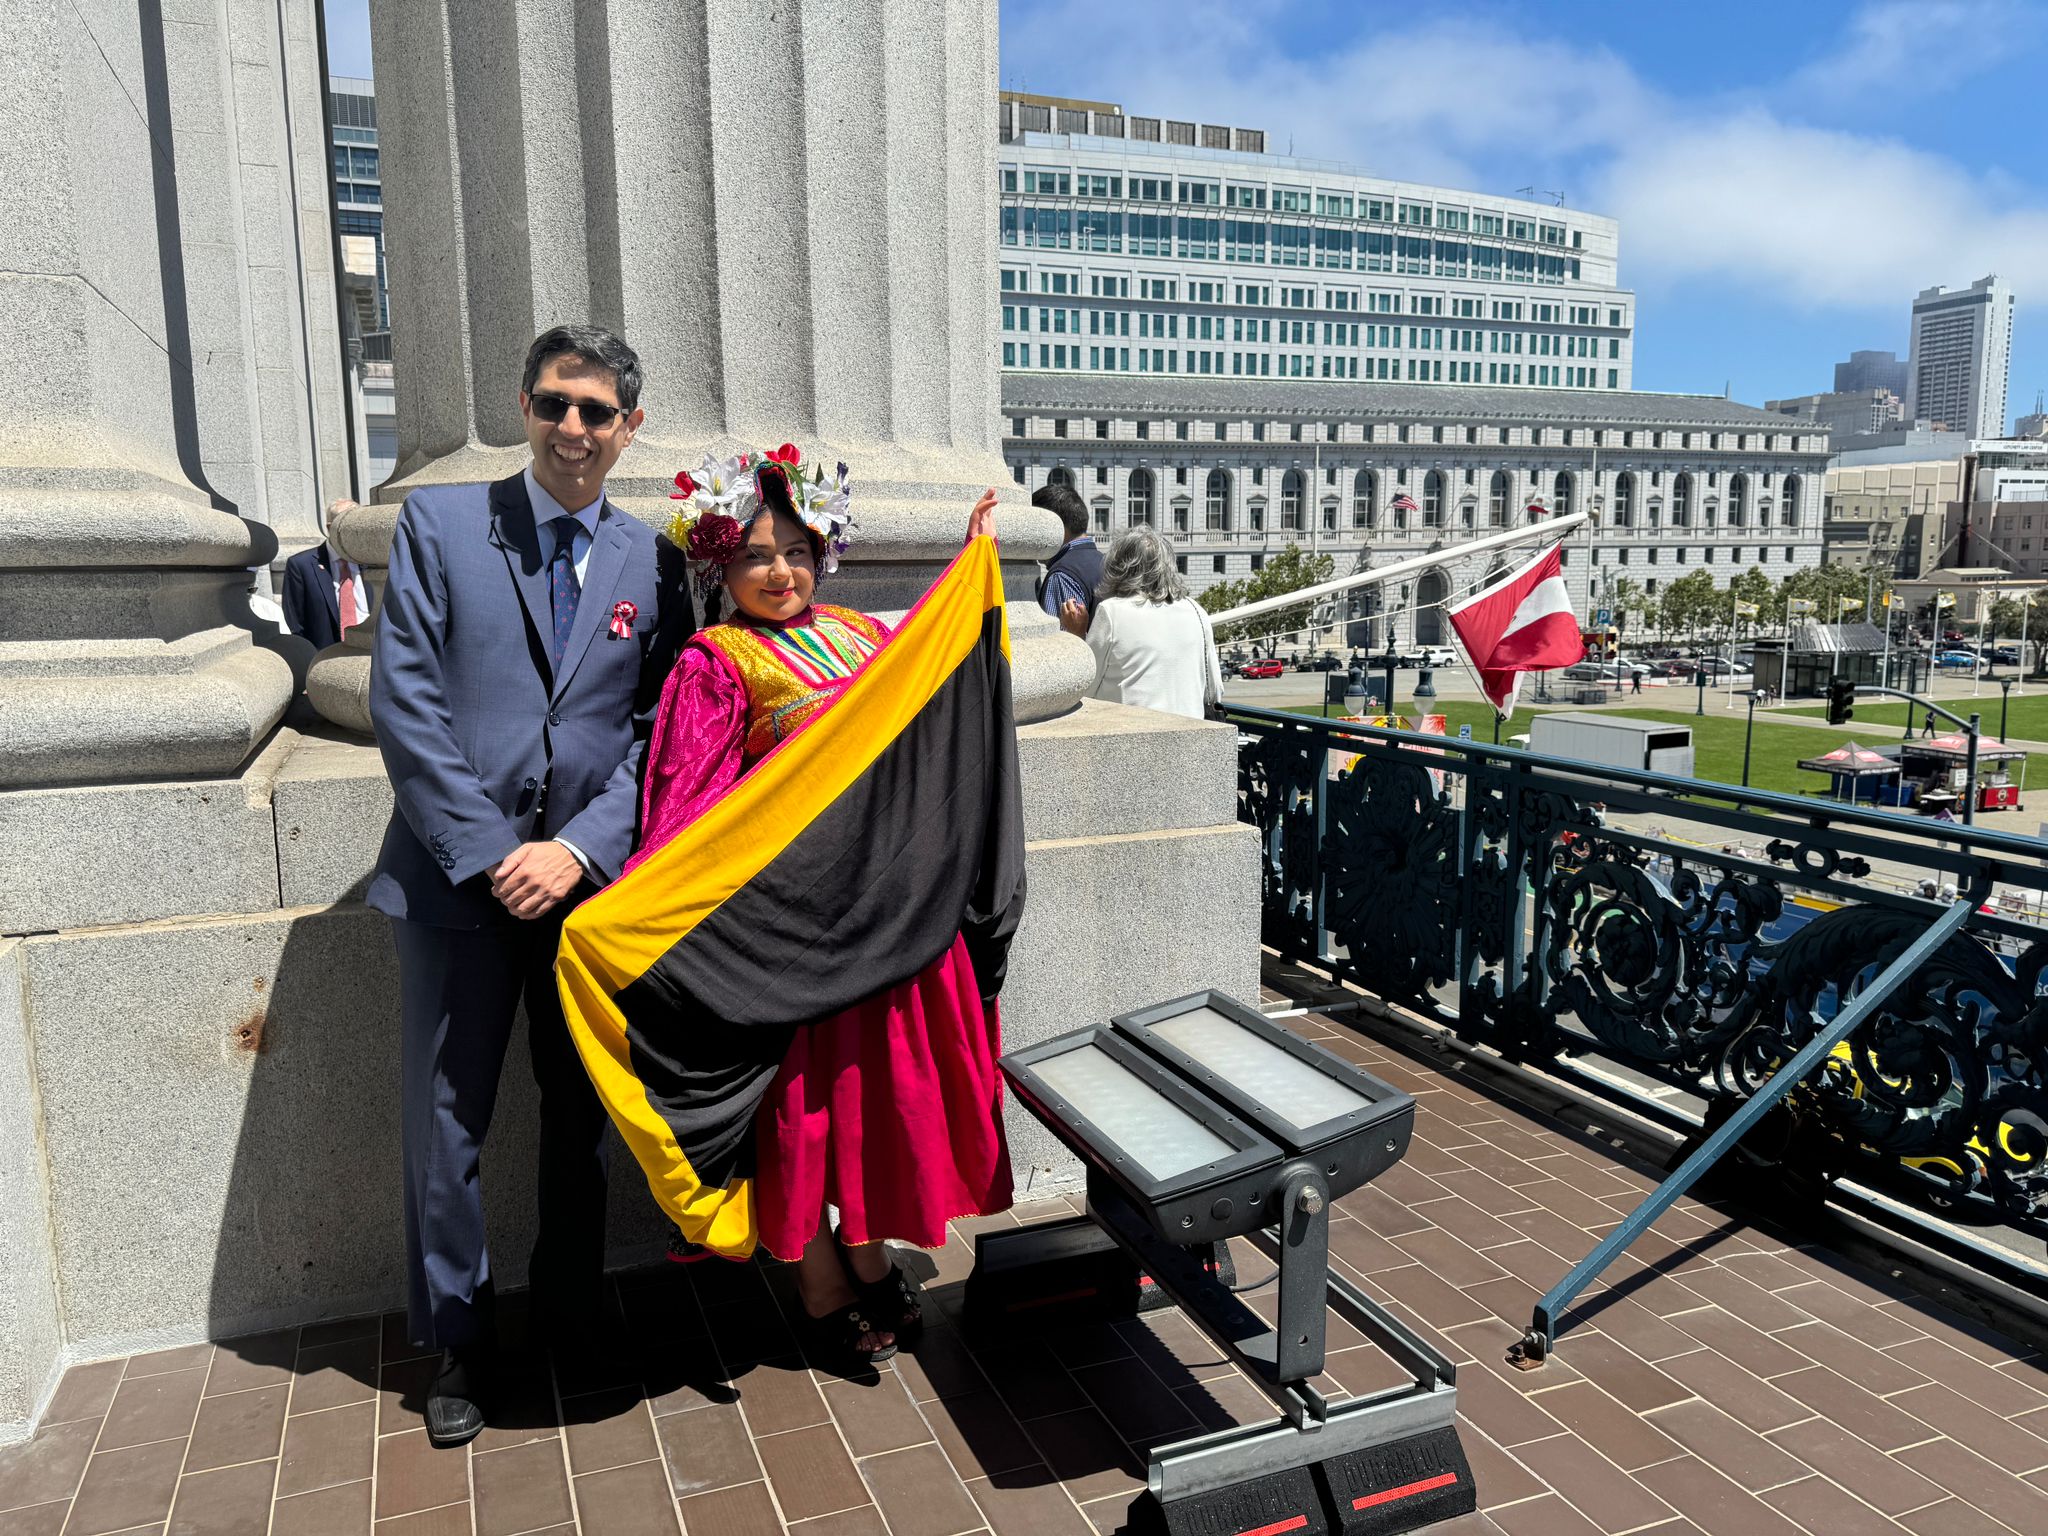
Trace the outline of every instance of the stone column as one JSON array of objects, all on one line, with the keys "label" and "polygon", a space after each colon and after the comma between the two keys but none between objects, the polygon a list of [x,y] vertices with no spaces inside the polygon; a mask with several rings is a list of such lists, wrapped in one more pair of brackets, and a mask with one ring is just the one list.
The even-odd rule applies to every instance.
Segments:
[{"label": "stone column", "polygon": [[252,647],[247,629],[249,568],[266,563],[277,546],[269,531],[231,514],[199,487],[199,440],[174,166],[167,129],[172,76],[185,67],[155,7],[57,9],[28,0],[0,0],[0,155],[15,186],[36,189],[0,222],[0,360],[0,788],[233,772],[279,720],[291,694],[291,669],[281,657]]},{"label": "stone column", "polygon": [[[644,359],[646,427],[611,479],[620,504],[653,522],[665,521],[672,474],[701,456],[794,441],[819,460],[848,462],[855,481],[856,550],[830,590],[838,601],[880,612],[907,608],[959,547],[968,508],[984,485],[1007,492],[999,517],[1009,576],[1019,717],[1042,718],[1070,708],[1093,677],[1093,659],[1030,604],[1031,562],[1058,547],[1057,520],[1024,504],[1000,456],[996,318],[996,10],[993,0],[939,6],[906,0],[623,0],[595,9],[571,0],[372,0],[398,390],[399,466],[372,506],[343,520],[338,542],[377,575],[403,495],[414,486],[502,477],[526,462],[516,394],[525,346],[548,325],[588,319],[620,331]],[[308,696],[332,721],[366,729],[369,627],[316,661]]]}]

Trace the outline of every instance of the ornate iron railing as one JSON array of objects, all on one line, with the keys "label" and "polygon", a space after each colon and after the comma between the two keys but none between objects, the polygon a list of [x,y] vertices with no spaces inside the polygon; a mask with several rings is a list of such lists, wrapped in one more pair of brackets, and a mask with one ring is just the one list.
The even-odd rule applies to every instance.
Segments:
[{"label": "ornate iron railing", "polygon": [[[1703,1100],[1710,1126],[1755,1089],[1939,917],[1956,895],[2002,909],[1977,912],[1788,1099],[1776,1151],[1788,1174],[1879,1182],[1945,1214],[2048,1228],[2048,927],[2024,917],[2048,908],[2048,846],[1992,829],[1930,823],[1833,802],[1563,762],[1519,751],[1264,710],[1229,709],[1240,736],[1240,816],[1263,834],[1263,942],[1520,1061],[1542,1064],[1610,1093],[1637,1074]],[[1641,1104],[1669,1120],[1671,1109],[1646,1093]]]}]

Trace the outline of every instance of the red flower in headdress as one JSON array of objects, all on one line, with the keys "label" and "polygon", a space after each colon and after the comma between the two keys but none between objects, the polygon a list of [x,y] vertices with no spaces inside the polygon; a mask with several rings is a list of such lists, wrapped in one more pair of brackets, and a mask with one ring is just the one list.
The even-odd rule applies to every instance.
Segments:
[{"label": "red flower in headdress", "polygon": [[726,564],[738,554],[744,543],[744,532],[736,519],[722,512],[708,511],[698,518],[689,536],[686,554],[691,560],[704,561],[720,565]]},{"label": "red flower in headdress", "polygon": [[693,477],[686,471],[679,471],[675,477],[676,492],[671,493],[671,499],[688,499],[693,496],[697,488]]},{"label": "red flower in headdress", "polygon": [[793,444],[785,443],[778,448],[767,453],[766,457],[769,461],[779,463],[792,468],[800,464],[800,452]]}]

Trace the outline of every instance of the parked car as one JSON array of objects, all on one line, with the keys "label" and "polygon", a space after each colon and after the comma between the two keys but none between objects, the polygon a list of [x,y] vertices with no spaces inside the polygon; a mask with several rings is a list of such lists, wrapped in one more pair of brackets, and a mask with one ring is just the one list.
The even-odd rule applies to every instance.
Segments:
[{"label": "parked car", "polygon": [[2020,663],[2020,650],[2014,646],[1998,646],[1993,653],[1993,657],[1996,662],[2003,664],[2016,665]]},{"label": "parked car", "polygon": [[1971,651],[1950,648],[1936,654],[1934,665],[1943,669],[1975,670],[1980,662],[1978,656]]},{"label": "parked car", "polygon": [[1305,672],[1329,672],[1340,670],[1344,665],[1335,653],[1326,651],[1322,653],[1302,659],[1295,664],[1295,670]]},{"label": "parked car", "polygon": [[1238,671],[1238,675],[1247,679],[1271,679],[1281,677],[1284,671],[1283,664],[1276,658],[1266,658],[1245,663]]},{"label": "parked car", "polygon": [[1961,644],[1968,638],[1959,630],[1945,630],[1942,634],[1942,639],[1951,644]]},{"label": "parked car", "polygon": [[1397,658],[1397,665],[1406,668],[1425,668],[1448,667],[1456,664],[1456,653],[1448,647],[1421,647],[1403,654]]},{"label": "parked car", "polygon": [[1647,676],[1668,679],[1676,679],[1691,675],[1692,668],[1683,663],[1666,660],[1657,660],[1641,664],[1636,668]]},{"label": "parked car", "polygon": [[1626,686],[1633,672],[1647,672],[1647,666],[1639,663],[1585,661],[1563,669],[1561,677],[1574,682],[1599,682],[1614,686]]}]

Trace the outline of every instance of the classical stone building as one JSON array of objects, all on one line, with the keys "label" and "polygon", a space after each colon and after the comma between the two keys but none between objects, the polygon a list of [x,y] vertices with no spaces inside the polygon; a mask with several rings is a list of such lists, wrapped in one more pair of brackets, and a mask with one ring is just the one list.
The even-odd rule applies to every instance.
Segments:
[{"label": "classical stone building", "polygon": [[[1005,452],[1017,483],[1034,488],[1063,477],[1088,501],[1100,534],[1147,521],[1171,536],[1192,586],[1245,576],[1288,543],[1332,554],[1341,573],[1371,568],[1552,514],[1594,509],[1598,526],[1567,538],[1567,580],[1582,612],[1626,577],[1651,595],[1670,580],[1704,568],[1723,587],[1734,574],[1759,566],[1775,579],[1821,561],[1826,437],[1820,430],[1717,397],[1573,391],[1107,378],[1004,375]],[[1380,595],[1400,642],[1436,643],[1442,636],[1440,602],[1483,578],[1500,560],[1492,556],[1475,568],[1426,573],[1408,589]]]},{"label": "classical stone building", "polygon": [[[394,1306],[401,1290],[397,1003],[388,923],[360,900],[392,802],[365,724],[371,618],[310,668],[310,711],[282,726],[293,667],[255,643],[247,596],[281,542],[310,540],[319,499],[347,485],[314,6],[251,0],[125,8],[0,2],[0,90],[45,109],[13,116],[0,156],[36,214],[0,225],[0,309],[20,340],[0,384],[0,1270],[0,1441],[32,1426],[65,1363]],[[524,461],[517,372],[533,333],[584,318],[624,330],[648,364],[648,427],[613,481],[625,511],[665,521],[670,476],[701,452],[791,440],[854,465],[862,539],[834,595],[882,611],[906,607],[955,552],[975,493],[1004,479],[996,370],[995,3],[866,10],[802,0],[771,24],[744,0],[615,0],[569,41],[521,8],[437,0],[372,0],[398,394],[398,476],[334,535],[374,572],[409,487],[508,474]],[[1012,955],[1003,1023],[1017,1043],[1206,985],[1257,996],[1257,840],[1235,817],[1235,736],[1226,727],[1087,702],[1093,658],[1029,604],[1034,559],[1056,546],[1057,523],[1011,496],[1001,512],[1021,737],[1032,902]],[[517,1066],[506,1073],[488,1156],[497,1281],[517,1285],[531,1233],[533,1089]],[[660,1228],[638,1172],[621,1157],[611,1193],[617,1257],[652,1256]],[[1012,1126],[1020,1188],[1060,1184],[1072,1167],[1024,1120]],[[848,216],[847,187],[886,184],[891,218]],[[803,111],[761,112],[761,81],[803,81]]]}]

